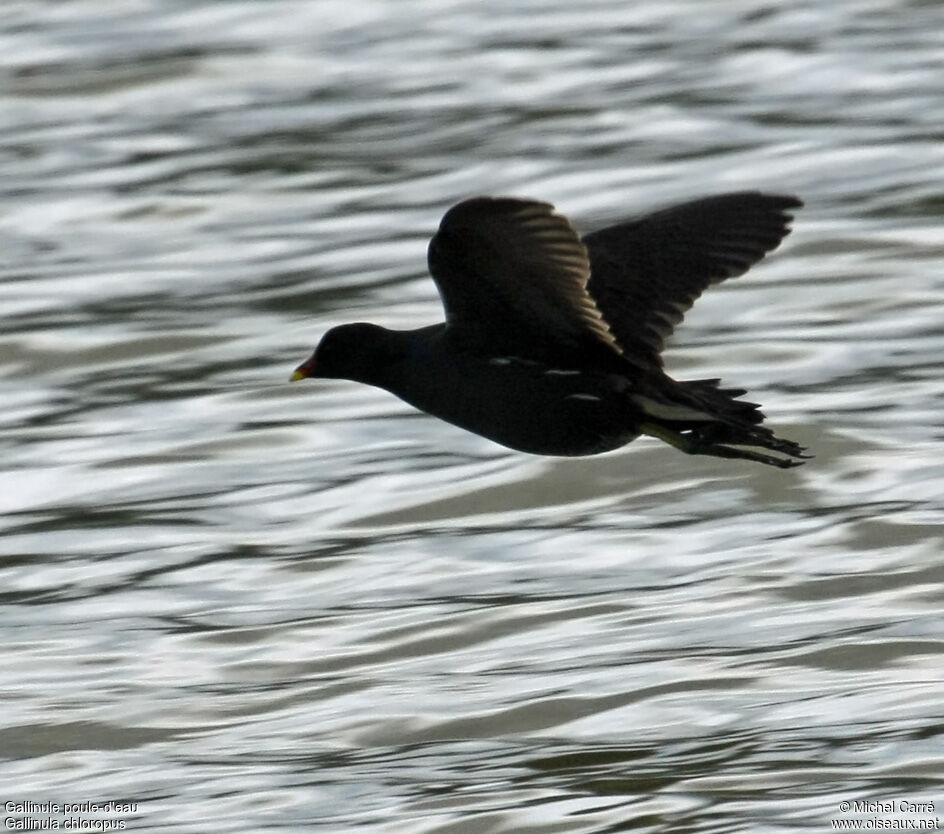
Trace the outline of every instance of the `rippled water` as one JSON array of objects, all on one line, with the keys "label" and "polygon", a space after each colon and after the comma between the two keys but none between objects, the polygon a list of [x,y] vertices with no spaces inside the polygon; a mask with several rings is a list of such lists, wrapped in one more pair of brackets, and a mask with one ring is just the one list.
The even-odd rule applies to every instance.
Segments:
[{"label": "rippled water", "polygon": [[[367,830],[385,832],[827,831],[833,819],[943,819],[944,335],[944,84],[944,7],[932,2],[496,2],[7,1],[0,16],[0,509],[0,785],[3,802],[135,802],[133,812],[79,814],[139,831]],[[438,321],[442,311],[425,269],[425,244],[448,205],[478,192],[550,199],[585,231],[679,198],[753,187],[799,194],[807,202],[787,243],[768,263],[703,297],[674,338],[667,365],[678,377],[722,376],[764,403],[772,426],[817,453],[810,465],[790,471],[684,455],[649,439],[597,459],[559,460],[521,456],[415,412],[385,393],[347,383],[284,384],[328,325],[358,319],[404,328]],[[843,813],[840,802],[895,802],[895,812]],[[5,809],[5,822],[69,815]],[[900,811],[899,801],[936,803],[933,812]]]}]

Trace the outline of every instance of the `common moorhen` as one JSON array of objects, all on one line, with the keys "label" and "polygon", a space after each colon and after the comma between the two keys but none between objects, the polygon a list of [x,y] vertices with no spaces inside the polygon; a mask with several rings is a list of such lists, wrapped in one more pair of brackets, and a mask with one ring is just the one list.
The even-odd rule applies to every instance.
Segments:
[{"label": "common moorhen", "polygon": [[445,307],[446,322],[402,332],[366,323],[347,324],[328,330],[311,357],[294,371],[293,380],[311,377],[343,378],[381,387],[423,411],[513,449],[534,454],[570,456],[589,455],[616,449],[643,434],[654,436],[687,453],[749,460],[784,468],[801,464],[805,449],[763,427],[760,405],[738,399],[745,390],[722,388],[716,378],[678,382],[665,373],[660,355],[666,339],[707,286],[744,273],[789,234],[790,211],[803,205],[796,197],[769,195],[751,191],[714,196],[681,204],[586,235],[583,239],[549,203],[523,199],[475,197],[448,210],[428,248],[428,265]]}]

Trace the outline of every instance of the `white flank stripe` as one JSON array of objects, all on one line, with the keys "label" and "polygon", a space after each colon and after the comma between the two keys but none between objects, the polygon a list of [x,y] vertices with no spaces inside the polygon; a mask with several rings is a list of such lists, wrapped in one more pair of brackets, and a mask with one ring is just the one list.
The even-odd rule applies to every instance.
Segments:
[{"label": "white flank stripe", "polygon": [[578,370],[569,370],[553,369],[549,369],[545,371],[544,370],[544,374],[550,376],[571,376],[580,375],[583,373]]}]

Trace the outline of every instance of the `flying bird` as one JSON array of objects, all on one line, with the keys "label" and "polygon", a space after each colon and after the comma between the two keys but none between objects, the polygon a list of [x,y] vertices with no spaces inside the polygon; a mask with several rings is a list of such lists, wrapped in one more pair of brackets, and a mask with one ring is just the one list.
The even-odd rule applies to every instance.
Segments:
[{"label": "flying bird", "polygon": [[445,307],[445,322],[402,332],[367,323],[344,324],[330,329],[292,378],[342,378],[380,387],[425,412],[515,450],[540,455],[577,456],[597,454],[619,448],[643,434],[656,437],[689,454],[742,459],[784,468],[801,465],[806,449],[766,428],[760,405],[740,399],[747,391],[723,387],[718,379],[676,381],[665,372],[661,355],[666,341],[696,299],[709,286],[742,274],[777,246],[790,231],[791,211],[803,206],[798,198],[748,191],[697,199],[581,236],[549,203],[525,199],[476,197],[457,204],[446,213],[428,248],[428,267]]}]

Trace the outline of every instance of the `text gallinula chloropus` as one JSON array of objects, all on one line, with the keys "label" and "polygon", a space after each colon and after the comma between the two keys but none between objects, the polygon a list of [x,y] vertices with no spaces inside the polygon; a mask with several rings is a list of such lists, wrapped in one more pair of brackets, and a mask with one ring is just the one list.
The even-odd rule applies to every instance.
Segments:
[{"label": "text gallinula chloropus", "polygon": [[646,433],[689,453],[750,460],[784,468],[800,464],[805,449],[765,428],[759,405],[737,399],[746,391],[720,388],[718,379],[676,382],[664,372],[660,355],[666,339],[706,287],[742,273],[779,244],[789,231],[790,211],[803,205],[796,197],[739,192],[692,201],[594,232],[583,238],[548,203],[519,199],[478,197],[461,202],[447,212],[428,249],[428,264],[445,306],[446,322],[415,330],[397,331],[362,322],[329,329],[310,358],[295,371],[292,380],[310,377],[344,378],[384,388],[419,409],[513,449],[535,454],[573,456],[596,454],[617,448]]}]

